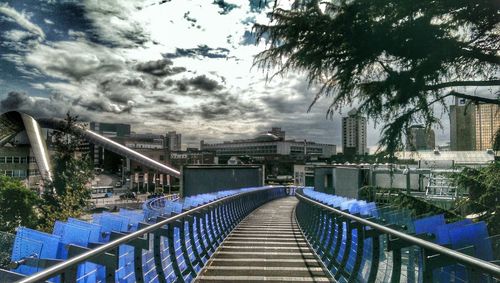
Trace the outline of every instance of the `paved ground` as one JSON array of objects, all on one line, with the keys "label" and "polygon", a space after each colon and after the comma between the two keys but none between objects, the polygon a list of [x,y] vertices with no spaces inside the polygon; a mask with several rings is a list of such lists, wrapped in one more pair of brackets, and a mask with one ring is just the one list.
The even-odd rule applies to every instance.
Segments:
[{"label": "paved ground", "polygon": [[294,197],[288,197],[270,202],[257,209],[241,222],[222,244],[195,281],[200,282],[259,282],[263,281],[280,282],[327,282],[331,281],[325,274],[319,263],[303,238],[294,217],[294,209],[298,200]]}]

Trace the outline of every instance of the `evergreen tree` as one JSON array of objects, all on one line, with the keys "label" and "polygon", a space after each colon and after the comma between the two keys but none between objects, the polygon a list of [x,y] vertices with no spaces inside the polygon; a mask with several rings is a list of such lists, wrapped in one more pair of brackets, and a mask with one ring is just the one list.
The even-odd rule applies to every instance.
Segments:
[{"label": "evergreen tree", "polygon": [[496,235],[500,233],[500,162],[494,162],[486,167],[478,169],[472,168],[466,168],[461,172],[456,174],[454,177],[456,183],[461,190],[466,190],[468,193],[467,197],[461,200],[457,205],[457,211],[467,214],[473,214],[477,215],[476,220],[483,220],[488,224],[489,230],[491,235]]},{"label": "evergreen tree", "polygon": [[83,209],[87,206],[90,198],[90,191],[88,187],[94,175],[92,167],[88,156],[80,151],[83,139],[82,132],[82,126],[77,123],[78,117],[73,117],[68,113],[64,122],[60,123],[58,130],[53,133],[52,140],[52,146],[55,152],[53,156],[53,182],[46,185],[50,190],[43,195],[44,203],[40,206],[43,216],[40,223],[40,229],[47,231],[51,230],[56,220],[65,220],[69,217],[78,217],[83,213]]},{"label": "evergreen tree", "polygon": [[40,200],[36,194],[25,186],[21,181],[4,175],[0,175],[0,231],[12,233],[15,233],[15,229],[19,226],[36,227],[39,216],[36,208]]},{"label": "evergreen tree", "polygon": [[[415,123],[425,123],[427,127],[440,123],[434,111],[434,104],[445,104],[445,98],[450,97],[466,98],[476,103],[489,103],[500,104],[499,87],[500,56],[499,15],[500,2],[493,0],[458,0],[418,1],[362,0],[342,1],[301,0],[290,9],[275,8],[270,15],[272,22],[268,25],[255,25],[257,38],[268,40],[268,48],[257,56],[255,64],[262,68],[278,67],[277,75],[292,70],[305,71],[310,83],[321,86],[313,104],[324,95],[332,98],[327,115],[331,115],[340,108],[353,104],[359,104],[359,112],[385,124],[380,142],[391,153],[401,147],[405,129]],[[484,91],[487,95],[475,95]]]}]

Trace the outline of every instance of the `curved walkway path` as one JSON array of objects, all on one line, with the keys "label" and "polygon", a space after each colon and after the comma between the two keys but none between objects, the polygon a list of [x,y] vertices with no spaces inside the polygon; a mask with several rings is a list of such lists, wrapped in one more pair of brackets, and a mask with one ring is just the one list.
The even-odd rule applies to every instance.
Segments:
[{"label": "curved walkway path", "polygon": [[269,202],[258,208],[243,220],[224,241],[198,276],[194,282],[258,282],[262,281],[275,282],[331,282],[305,240],[295,220],[294,210],[298,200],[294,197],[287,197]]}]

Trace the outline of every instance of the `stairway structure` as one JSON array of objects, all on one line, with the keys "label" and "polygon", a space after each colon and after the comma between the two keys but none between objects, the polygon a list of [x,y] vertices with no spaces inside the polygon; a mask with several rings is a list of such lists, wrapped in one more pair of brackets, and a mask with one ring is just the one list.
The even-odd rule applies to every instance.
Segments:
[{"label": "stairway structure", "polygon": [[197,282],[231,282],[246,281],[291,282],[329,282],[330,278],[324,270],[322,265],[315,256],[314,252],[310,249],[296,221],[294,211],[298,201],[295,197],[287,197],[269,202],[257,209],[243,220],[231,233],[225,240],[195,280]]}]

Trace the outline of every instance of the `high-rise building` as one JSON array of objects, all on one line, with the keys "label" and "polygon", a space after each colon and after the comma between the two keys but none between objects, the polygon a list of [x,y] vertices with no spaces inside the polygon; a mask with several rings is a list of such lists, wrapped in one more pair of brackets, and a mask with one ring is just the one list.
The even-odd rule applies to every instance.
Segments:
[{"label": "high-rise building", "polygon": [[367,126],[367,119],[359,115],[355,109],[348,112],[348,116],[342,118],[342,143],[344,155],[364,155],[367,151],[367,134],[366,130]]},{"label": "high-rise building", "polygon": [[165,144],[171,152],[172,151],[180,151],[182,146],[182,141],[181,143],[182,136],[179,132],[179,134],[176,133],[176,131],[171,131],[167,133],[165,137]]},{"label": "high-rise building", "polygon": [[427,129],[421,125],[412,125],[409,129],[407,138],[406,142],[406,146],[407,150],[413,151],[422,150],[433,150],[435,147],[435,132],[431,129]]},{"label": "high-rise building", "polygon": [[495,136],[500,127],[500,106],[493,104],[478,104],[475,108],[475,138],[476,150],[483,150],[492,149],[494,141]]},{"label": "high-rise building", "polygon": [[467,99],[459,98],[455,98],[455,104],[450,106],[450,150],[455,151],[470,151],[476,149],[476,132],[475,127],[476,125],[475,120],[476,122],[475,106],[468,103]]},{"label": "high-rise building", "polygon": [[482,104],[472,105],[466,99],[455,99],[455,105],[450,105],[450,144],[451,150],[463,151],[468,150],[486,150],[492,148],[496,132],[497,132],[500,127],[500,106],[493,104]]}]

